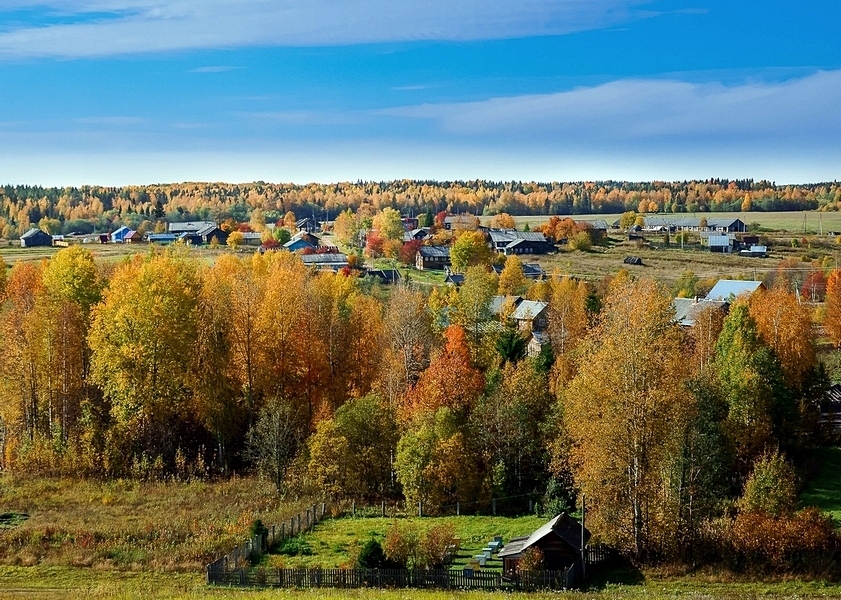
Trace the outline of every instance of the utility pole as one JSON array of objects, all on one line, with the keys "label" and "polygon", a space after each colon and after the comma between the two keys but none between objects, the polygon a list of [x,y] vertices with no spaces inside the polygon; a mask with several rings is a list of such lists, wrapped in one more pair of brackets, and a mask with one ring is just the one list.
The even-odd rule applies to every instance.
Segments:
[{"label": "utility pole", "polygon": [[581,550],[582,572],[582,581],[586,576],[586,560],[585,537],[585,525],[586,503],[584,494],[582,494],[582,504],[581,527]]}]

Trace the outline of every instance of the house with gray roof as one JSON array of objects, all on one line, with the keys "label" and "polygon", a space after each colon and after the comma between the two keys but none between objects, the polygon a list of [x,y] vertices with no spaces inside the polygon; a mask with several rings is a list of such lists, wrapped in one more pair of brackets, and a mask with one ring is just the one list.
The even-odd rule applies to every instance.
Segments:
[{"label": "house with gray roof", "polygon": [[487,233],[491,248],[497,252],[507,255],[515,254],[519,255],[524,254],[544,254],[550,252],[553,248],[542,232],[533,232],[517,231],[513,229],[489,229]]},{"label": "house with gray roof", "polygon": [[503,560],[503,574],[510,577],[516,576],[519,570],[519,563],[526,551],[530,548],[536,548],[542,551],[545,569],[553,571],[559,571],[569,567],[581,559],[583,552],[591,536],[590,532],[579,522],[565,513],[561,513],[527,536],[512,538],[497,555],[499,559]]},{"label": "house with gray roof", "polygon": [[415,266],[419,270],[441,270],[451,265],[450,254],[450,248],[443,246],[421,246],[416,254]]},{"label": "house with gray roof", "polygon": [[756,281],[724,280],[719,280],[707,295],[705,299],[709,301],[725,301],[730,302],[740,296],[745,294],[749,296],[761,288],[765,289],[762,282]]},{"label": "house with gray roof", "polygon": [[20,237],[20,241],[21,247],[29,247],[52,246],[53,242],[53,239],[51,235],[37,228],[32,228]]}]

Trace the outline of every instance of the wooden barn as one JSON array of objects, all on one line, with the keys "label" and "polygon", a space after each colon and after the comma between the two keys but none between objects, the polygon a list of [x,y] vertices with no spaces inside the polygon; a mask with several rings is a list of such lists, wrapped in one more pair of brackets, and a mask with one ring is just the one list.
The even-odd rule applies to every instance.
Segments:
[{"label": "wooden barn", "polygon": [[512,539],[498,554],[498,558],[503,559],[503,575],[508,576],[515,576],[519,569],[519,563],[525,551],[530,548],[537,548],[543,553],[544,561],[544,568],[548,570],[562,570],[570,566],[581,558],[582,550],[590,539],[590,533],[579,522],[566,514],[563,513],[555,517],[535,531],[531,535]]},{"label": "wooden barn", "polygon": [[21,247],[29,247],[52,246],[53,240],[51,235],[37,228],[32,228],[20,237],[20,241]]}]

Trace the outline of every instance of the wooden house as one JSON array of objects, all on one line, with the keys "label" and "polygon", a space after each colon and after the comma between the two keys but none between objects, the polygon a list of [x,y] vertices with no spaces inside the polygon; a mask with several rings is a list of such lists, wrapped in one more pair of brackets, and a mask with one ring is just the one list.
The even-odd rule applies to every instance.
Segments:
[{"label": "wooden house", "polygon": [[450,248],[441,246],[423,246],[417,251],[415,265],[418,270],[427,270],[432,269],[437,270],[441,270],[451,265],[450,256]]},{"label": "wooden house", "polygon": [[35,247],[52,246],[53,242],[53,239],[51,235],[37,228],[32,228],[22,235],[20,239],[21,247]]},{"label": "wooden house", "polygon": [[548,325],[548,303],[540,301],[521,300],[517,305],[510,318],[517,323],[517,328],[522,331],[527,330],[540,332],[545,330]]},{"label": "wooden house", "polygon": [[590,532],[576,520],[562,512],[528,536],[512,538],[498,554],[498,558],[503,559],[503,574],[507,576],[515,576],[519,570],[519,563],[526,551],[530,548],[537,548],[542,552],[544,561],[544,568],[553,571],[565,569],[581,559],[582,552],[590,538]]}]

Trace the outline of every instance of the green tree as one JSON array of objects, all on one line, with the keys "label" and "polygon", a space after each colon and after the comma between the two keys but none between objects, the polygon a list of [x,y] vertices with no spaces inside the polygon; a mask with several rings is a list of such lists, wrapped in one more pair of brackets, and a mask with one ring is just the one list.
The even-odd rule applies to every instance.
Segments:
[{"label": "green tree", "polygon": [[374,217],[373,227],[384,240],[391,240],[402,241],[404,232],[404,228],[402,222],[400,212],[390,207],[385,207],[379,214]]},{"label": "green tree", "polygon": [[753,470],[745,483],[744,491],[739,503],[740,510],[746,512],[756,512],[760,511],[771,517],[777,517],[789,515],[795,511],[797,500],[797,491],[796,476],[792,466],[779,451],[765,453],[754,462]]},{"label": "green tree", "polygon": [[453,269],[457,272],[464,272],[469,266],[486,266],[490,265],[492,257],[492,253],[485,240],[484,234],[479,231],[461,231],[457,237],[451,249],[450,256]]},{"label": "green tree", "polygon": [[483,324],[492,318],[490,304],[497,288],[497,279],[494,273],[480,266],[468,267],[465,275],[464,282],[458,291],[456,310],[453,321],[463,327],[467,333],[471,348],[475,353],[481,345],[483,333]]}]

